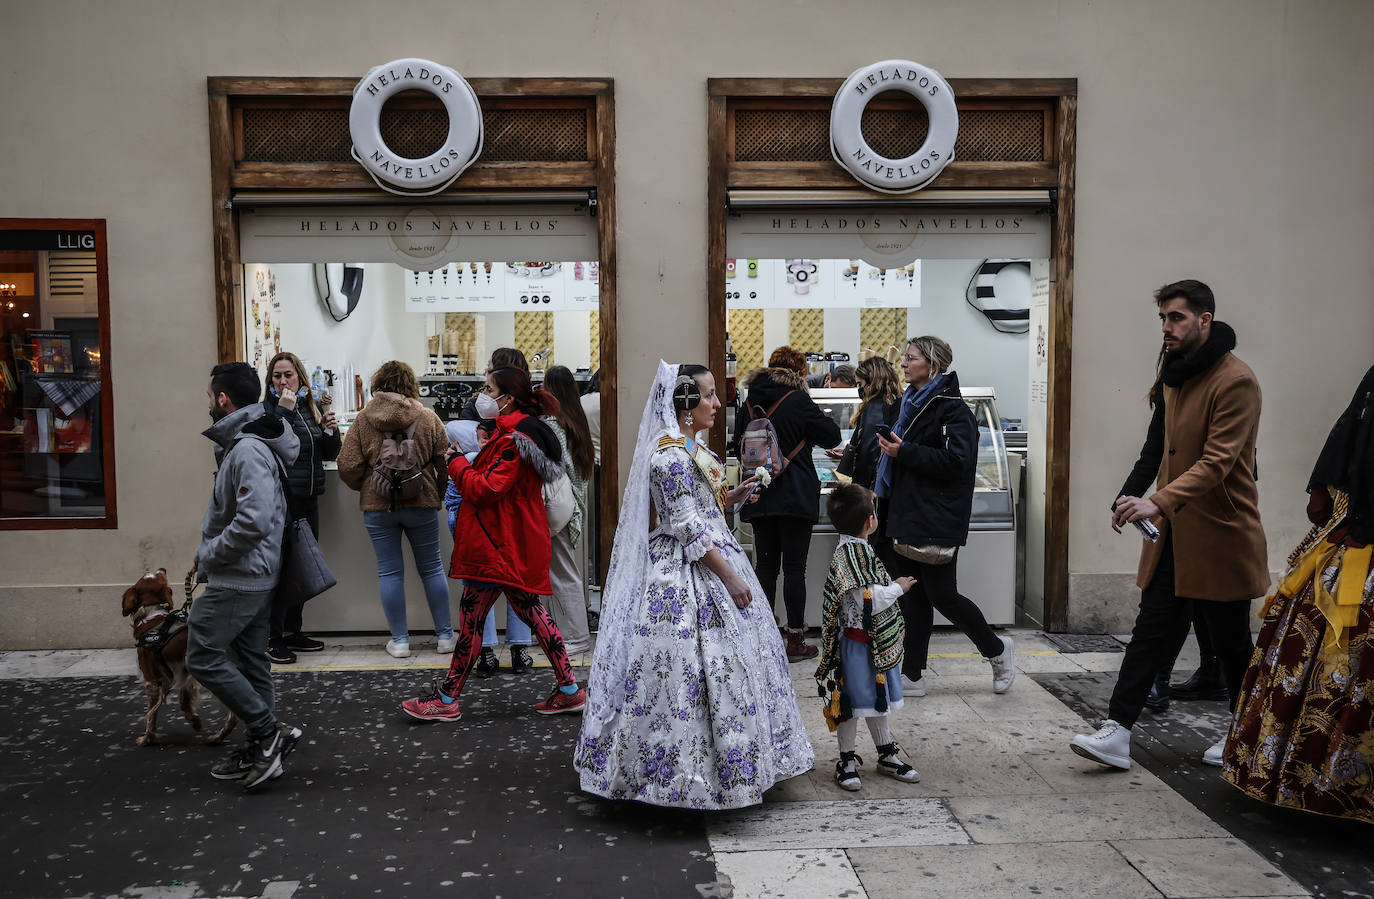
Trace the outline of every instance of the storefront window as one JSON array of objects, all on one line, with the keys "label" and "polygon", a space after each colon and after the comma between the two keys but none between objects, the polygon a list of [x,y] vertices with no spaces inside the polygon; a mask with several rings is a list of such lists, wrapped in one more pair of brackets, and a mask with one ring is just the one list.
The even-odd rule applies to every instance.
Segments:
[{"label": "storefront window", "polygon": [[109,334],[104,220],[0,220],[0,529],[115,526],[110,386],[107,378]]}]

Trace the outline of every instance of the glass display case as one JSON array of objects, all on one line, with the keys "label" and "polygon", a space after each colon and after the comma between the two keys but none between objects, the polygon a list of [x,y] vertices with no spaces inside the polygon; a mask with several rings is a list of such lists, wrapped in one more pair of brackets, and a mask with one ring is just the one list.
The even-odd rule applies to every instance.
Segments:
[{"label": "glass display case", "polygon": [[[958,578],[961,592],[974,601],[992,625],[1008,625],[1015,622],[1016,523],[1010,469],[993,387],[964,387],[961,391],[978,424],[978,453],[973,504],[967,544],[960,550]],[[813,447],[812,458],[821,482],[820,518],[813,530],[807,560],[807,622],[819,622],[822,589],[838,537],[826,514],[825,504],[829,493],[842,479],[836,472],[840,454]],[[857,388],[820,388],[809,391],[820,410],[836,422],[845,441],[854,436],[850,423],[859,405]],[[752,530],[741,522],[738,529],[742,544],[752,551]],[[942,617],[936,616],[937,624],[948,624]]]}]

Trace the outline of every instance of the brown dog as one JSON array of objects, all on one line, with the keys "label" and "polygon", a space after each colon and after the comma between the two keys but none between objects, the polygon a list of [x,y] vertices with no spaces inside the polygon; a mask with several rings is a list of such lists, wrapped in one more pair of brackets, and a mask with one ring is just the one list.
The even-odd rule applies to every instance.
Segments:
[{"label": "brown dog", "polygon": [[[167,581],[165,568],[144,575],[122,595],[122,609],[124,617],[130,617],[136,643],[138,663],[145,682],[147,705],[144,734],[137,738],[136,745],[142,746],[154,743],[157,717],[162,704],[173,693],[178,694],[180,706],[187,721],[199,733],[203,724],[196,710],[199,694],[198,685],[186,667],[188,632],[173,610],[173,595]],[[222,743],[237,723],[237,718],[230,712],[223,727],[206,741],[209,745]]]}]

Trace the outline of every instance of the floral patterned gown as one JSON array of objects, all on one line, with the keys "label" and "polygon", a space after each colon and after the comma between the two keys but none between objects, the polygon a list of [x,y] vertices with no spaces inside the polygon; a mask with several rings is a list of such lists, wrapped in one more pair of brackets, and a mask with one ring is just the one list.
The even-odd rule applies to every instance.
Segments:
[{"label": "floral patterned gown", "polygon": [[[608,798],[633,800],[655,805],[710,810],[738,808],[760,803],[764,792],[777,782],[809,771],[814,755],[800,715],[780,636],[750,562],[729,530],[710,483],[680,444],[670,444],[653,454],[649,487],[660,525],[650,534],[648,585],[631,634],[599,634],[599,640],[628,640],[628,665],[623,684],[623,703],[614,718],[598,730],[584,724],[573,759],[585,791]],[[737,609],[719,578],[701,559],[715,547],[747,582],[755,600],[744,610]],[[599,647],[591,678],[604,676]],[[598,711],[589,704],[585,717],[595,719]]]}]

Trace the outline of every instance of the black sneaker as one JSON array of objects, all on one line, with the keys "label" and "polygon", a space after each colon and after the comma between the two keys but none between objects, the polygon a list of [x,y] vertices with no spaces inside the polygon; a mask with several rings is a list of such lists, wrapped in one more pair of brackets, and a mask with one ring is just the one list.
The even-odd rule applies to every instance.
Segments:
[{"label": "black sneaker", "polygon": [[473,668],[473,674],[479,678],[489,678],[499,670],[499,660],[491,647],[484,647],[481,651],[479,657]]},{"label": "black sneaker", "polygon": [[510,646],[511,656],[511,668],[514,673],[523,673],[528,670],[533,668],[534,662],[526,647],[522,646]]},{"label": "black sneaker", "polygon": [[285,647],[296,652],[315,652],[322,651],[325,646],[324,642],[313,638],[302,631],[284,636],[283,641]]},{"label": "black sneaker", "polygon": [[282,759],[285,752],[289,751],[288,742],[292,747],[302,734],[302,730],[281,723],[270,737],[259,739],[253,743],[249,758],[251,764],[243,779],[244,791],[251,791],[268,780],[280,776],[283,770]]},{"label": "black sneaker", "polygon": [[222,780],[235,780],[242,779],[252,767],[251,744],[245,744],[232,751],[228,756],[211,766],[210,772],[212,777]]},{"label": "black sneaker", "polygon": [[296,662],[297,658],[295,652],[288,648],[283,640],[275,639],[277,640],[269,640],[269,646],[267,652],[267,656],[270,661],[275,664],[292,664]]}]

